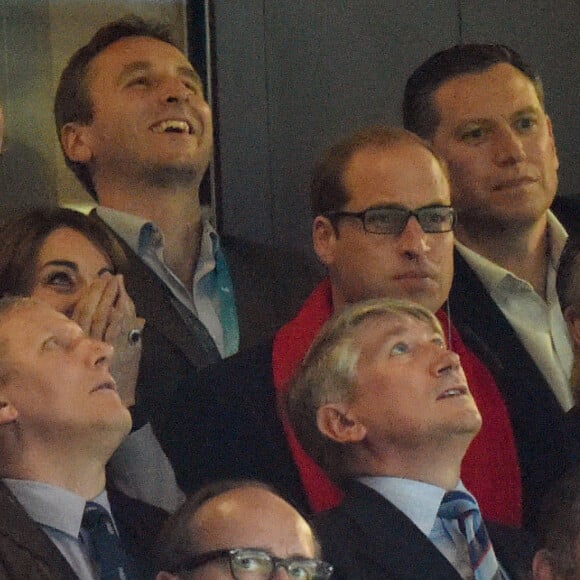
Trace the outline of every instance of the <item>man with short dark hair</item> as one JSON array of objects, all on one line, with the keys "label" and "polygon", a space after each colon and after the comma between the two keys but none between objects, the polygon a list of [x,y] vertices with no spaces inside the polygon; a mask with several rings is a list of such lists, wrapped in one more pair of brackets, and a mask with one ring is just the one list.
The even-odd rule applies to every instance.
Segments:
[{"label": "man with short dark hair", "polygon": [[[543,488],[561,465],[561,451],[543,467],[527,456],[519,463],[516,450],[527,445],[526,435],[514,441],[510,416],[491,372],[469,348],[446,315],[445,306],[453,275],[453,228],[455,223],[445,166],[425,142],[406,130],[377,125],[348,136],[331,147],[315,166],[311,185],[314,249],[328,270],[328,277],[315,289],[295,319],[280,329],[273,342],[246,353],[242,353],[204,372],[200,384],[215,393],[215,401],[205,401],[201,410],[194,397],[184,398],[175,406],[174,419],[164,442],[181,486],[191,493],[203,482],[217,477],[253,477],[272,483],[296,502],[305,501],[299,484],[305,489],[310,508],[317,511],[334,506],[341,498],[340,491],[301,447],[283,414],[286,385],[322,326],[334,312],[363,299],[386,297],[414,300],[438,315],[455,350],[460,354],[485,424],[468,452],[463,467],[463,478],[478,496],[484,514],[491,519],[517,525],[522,523],[522,494],[524,498],[524,519],[534,512],[534,502],[527,489],[537,485]],[[301,479],[297,482],[287,458],[287,452],[271,411],[275,392],[284,423],[285,433]],[[549,444],[558,436],[555,432],[546,436]],[[533,432],[545,435],[541,424]],[[238,388],[228,397],[231,383]]]},{"label": "man with short dark hair", "polygon": [[289,577],[316,580],[327,580],[331,575],[332,567],[319,559],[320,549],[312,530],[300,513],[267,486],[256,481],[246,480],[242,481],[222,481],[208,485],[192,497],[167,521],[158,539],[156,548],[159,572],[156,580],[168,580],[182,578],[212,580],[262,580],[278,577],[278,570],[285,570]]},{"label": "man with short dark hair", "polygon": [[288,319],[313,286],[304,257],[238,240],[220,239],[205,215],[199,199],[199,187],[213,154],[213,129],[211,109],[205,99],[202,81],[184,53],[178,48],[165,27],[130,16],[104,26],[72,56],[60,79],[54,106],[58,135],[67,162],[99,204],[96,214],[114,231],[128,255],[129,265],[124,278],[139,315],[148,320],[143,335],[143,351],[137,396],[136,422],[151,421],[159,433],[170,419],[166,406],[179,382],[194,375],[197,369],[237,352],[239,344],[248,346],[269,335]]},{"label": "man with short dark hair", "polygon": [[[513,50],[504,45],[469,44],[455,46],[432,56],[414,71],[406,85],[403,107],[405,126],[429,141],[449,165],[453,204],[458,210],[456,270],[450,301],[454,320],[473,329],[506,369],[513,368],[523,382],[533,382],[539,391],[552,390],[542,395],[542,403],[554,408],[557,401],[565,411],[572,405],[569,383],[572,355],[555,289],[555,275],[559,257],[567,234],[550,209],[556,195],[559,163],[550,119],[545,110],[542,83],[538,74]],[[580,227],[580,209],[574,201],[559,200],[556,206],[573,231]],[[504,392],[507,401],[518,397]],[[477,309],[471,308],[476,299]]]},{"label": "man with short dark hair", "polygon": [[147,541],[151,542],[163,516],[161,511],[105,490],[105,465],[131,428],[131,415],[122,403],[109,370],[112,353],[112,346],[87,337],[76,323],[43,303],[21,298],[3,298],[0,305],[0,578],[17,580],[28,578],[52,580],[80,578],[84,580],[142,578],[148,571]]},{"label": "man with short dark hair", "polygon": [[494,535],[492,544],[475,498],[467,491],[460,479],[461,460],[481,426],[481,418],[457,354],[447,348],[443,328],[426,308],[406,302],[375,300],[353,305],[329,321],[318,335],[292,381],[288,395],[288,415],[303,446],[345,491],[346,497],[341,506],[315,516],[314,521],[325,555],[335,563],[336,578],[374,580],[389,578],[424,580],[528,578],[531,551],[518,543],[521,537],[512,529],[513,537]]}]

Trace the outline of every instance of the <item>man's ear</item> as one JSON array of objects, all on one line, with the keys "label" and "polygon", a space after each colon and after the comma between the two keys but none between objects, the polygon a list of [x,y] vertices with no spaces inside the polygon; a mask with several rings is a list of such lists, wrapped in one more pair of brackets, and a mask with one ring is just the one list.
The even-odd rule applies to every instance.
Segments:
[{"label": "man's ear", "polygon": [[564,317],[567,323],[570,334],[577,348],[580,348],[580,313],[576,307],[572,306],[568,306],[564,312]]},{"label": "man's ear", "polygon": [[92,149],[90,145],[89,134],[90,126],[81,124],[76,122],[70,122],[63,126],[61,130],[61,144],[66,157],[72,161],[82,163],[88,163],[92,158]]},{"label": "man's ear", "polygon": [[366,427],[356,419],[356,417],[350,413],[346,404],[342,403],[329,403],[319,408],[317,412],[317,424],[320,431],[329,438],[339,443],[356,443],[361,441],[366,437],[367,431]]},{"label": "man's ear", "polygon": [[18,417],[18,412],[16,408],[0,393],[0,425],[8,424],[14,422]]},{"label": "man's ear", "polygon": [[534,556],[532,564],[533,578],[535,580],[554,580],[556,577],[551,565],[548,551],[545,549],[540,549]]},{"label": "man's ear", "polygon": [[337,234],[335,228],[329,219],[320,215],[315,217],[313,223],[312,232],[313,244],[314,250],[320,260],[324,265],[328,266],[332,264],[334,260],[334,250],[337,238]]}]

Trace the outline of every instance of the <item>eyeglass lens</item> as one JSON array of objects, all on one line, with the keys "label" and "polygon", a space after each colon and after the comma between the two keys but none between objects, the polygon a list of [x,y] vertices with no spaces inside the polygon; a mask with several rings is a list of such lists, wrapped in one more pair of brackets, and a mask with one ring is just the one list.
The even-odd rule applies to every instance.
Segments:
[{"label": "eyeglass lens", "polygon": [[249,551],[244,551],[233,555],[231,562],[232,574],[236,580],[270,580],[274,574],[275,567],[284,567],[291,578],[296,578],[300,580],[323,580],[329,576],[320,574],[318,569],[319,565],[318,561],[314,561],[299,559],[293,559],[283,560],[271,557],[267,552]]},{"label": "eyeglass lens", "polygon": [[397,235],[401,234],[404,230],[409,220],[412,216],[416,217],[423,230],[427,233],[440,233],[449,231],[453,228],[454,218],[453,209],[443,206],[436,207],[425,207],[414,211],[401,208],[371,208],[366,211],[364,221],[365,229],[372,233],[392,234]]}]

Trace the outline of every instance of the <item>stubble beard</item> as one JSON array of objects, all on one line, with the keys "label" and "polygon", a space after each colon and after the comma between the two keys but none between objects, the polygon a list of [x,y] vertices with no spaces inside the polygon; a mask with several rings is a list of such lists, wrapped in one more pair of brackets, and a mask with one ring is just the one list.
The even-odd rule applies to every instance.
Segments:
[{"label": "stubble beard", "polygon": [[193,164],[167,165],[169,164],[157,164],[153,165],[148,165],[143,168],[142,178],[150,186],[161,189],[188,188],[197,188],[203,177],[205,170],[202,171]]}]

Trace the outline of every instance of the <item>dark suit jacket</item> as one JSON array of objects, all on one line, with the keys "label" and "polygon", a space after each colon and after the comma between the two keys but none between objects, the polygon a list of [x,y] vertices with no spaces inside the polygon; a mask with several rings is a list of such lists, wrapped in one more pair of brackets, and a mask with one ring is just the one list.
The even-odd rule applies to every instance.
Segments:
[{"label": "dark suit jacket", "polygon": [[[554,481],[563,475],[567,468],[579,460],[578,443],[572,439],[564,424],[564,413],[545,378],[520,340],[516,333],[474,272],[456,250],[455,255],[455,275],[449,299],[451,317],[465,342],[493,373],[506,403],[514,431],[523,481],[524,523],[532,527],[543,496]],[[553,208],[563,223],[580,227],[580,205],[575,199],[556,200]]]},{"label": "dark suit jacket", "polygon": [[[181,317],[175,305],[176,301],[171,292],[150,268],[146,266],[124,241],[108,228],[111,233],[118,241],[126,254],[127,262],[123,272],[128,293],[134,301],[137,314],[147,320],[143,335],[143,351],[139,372],[136,404],[133,411],[134,427],[139,427],[149,421],[158,435],[167,427],[169,404],[178,396],[177,389],[187,384],[195,390],[197,370],[219,360],[219,354],[211,337],[201,322],[193,319],[194,329],[190,330]],[[279,250],[233,238],[223,238],[221,242],[233,281],[240,329],[240,350],[273,335],[275,331],[296,313],[321,276],[312,259],[301,253]],[[106,226],[94,211],[91,216]]]},{"label": "dark suit jacket", "polygon": [[575,233],[580,233],[580,197],[571,198],[573,197],[556,196],[551,208],[556,216],[570,234]]},{"label": "dark suit jacket", "polygon": [[[398,509],[374,490],[356,481],[349,481],[345,487],[348,496],[338,508],[314,516],[313,521],[321,545],[324,559],[335,566],[334,580],[460,580],[460,576],[448,561],[420,530]],[[528,580],[533,552],[532,543],[517,530],[499,526],[487,525],[497,557],[513,580]]]},{"label": "dark suit jacket", "polygon": [[[5,580],[75,580],[77,576],[56,546],[38,525],[29,516],[7,487],[0,480],[0,579]],[[120,535],[128,551],[137,563],[144,578],[153,577],[153,567],[149,559],[150,549],[167,514],[161,510],[129,498],[118,492],[109,491],[109,498]]]},{"label": "dark suit jacket", "polygon": [[186,386],[180,389],[169,413],[171,417],[159,439],[174,468],[178,483],[185,493],[192,494],[205,484],[215,480],[248,478],[261,480],[273,486],[282,495],[304,511],[309,509],[298,472],[289,448],[283,428],[277,412],[276,395],[272,373],[272,340],[257,347],[239,353],[200,372],[195,390]]}]

